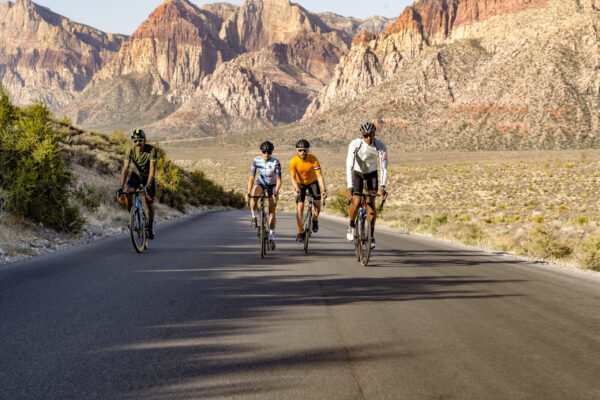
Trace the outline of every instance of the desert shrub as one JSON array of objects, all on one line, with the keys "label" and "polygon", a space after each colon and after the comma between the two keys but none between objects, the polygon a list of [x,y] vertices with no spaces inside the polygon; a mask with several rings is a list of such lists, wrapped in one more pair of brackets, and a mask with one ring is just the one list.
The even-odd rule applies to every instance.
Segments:
[{"label": "desert shrub", "polygon": [[156,165],[156,170],[155,174],[156,178],[156,194],[160,202],[183,212],[185,208],[187,196],[181,184],[183,177],[183,171],[173,164],[163,153],[159,158]]},{"label": "desert shrub", "polygon": [[445,213],[438,214],[432,217],[431,221],[431,225],[435,227],[439,227],[448,223],[448,213],[443,212]]},{"label": "desert shrub", "polygon": [[469,245],[476,245],[481,243],[485,238],[485,234],[480,227],[473,223],[461,223],[453,225],[452,228],[448,233],[462,243]]},{"label": "desert shrub", "polygon": [[538,258],[564,258],[568,256],[572,253],[572,248],[561,242],[552,234],[540,229],[534,229],[529,234],[529,242],[526,251],[531,255]]},{"label": "desert shrub", "polygon": [[341,213],[344,217],[348,217],[349,213],[349,209],[347,195],[347,190],[343,188],[337,191],[334,196],[328,199],[328,205],[335,210]]},{"label": "desert shrub", "polygon": [[198,170],[190,173],[178,167],[171,161],[170,161],[162,148],[158,147],[158,152],[159,158],[156,165],[157,196],[160,202],[168,205],[178,210],[184,212],[186,203],[194,206],[207,205],[213,205],[243,208],[245,204],[245,200],[242,195],[233,191],[226,191],[220,186],[216,184],[205,176],[203,172]]},{"label": "desert shrub", "polygon": [[103,196],[101,192],[93,187],[83,183],[76,188],[73,192],[74,198],[78,200],[83,206],[89,210],[94,211],[98,209],[103,200]]},{"label": "desert shrub", "polygon": [[41,103],[35,103],[17,114],[16,109],[11,105],[6,93],[0,89],[0,160],[0,184],[8,193],[5,209],[15,214],[43,224],[58,230],[73,232],[79,230],[84,222],[77,207],[69,203],[69,188],[72,181],[71,173],[61,156],[61,149],[57,144],[61,136],[49,126],[53,118],[47,107]]},{"label": "desert shrub", "polygon": [[72,121],[69,116],[65,115],[62,115],[64,116],[60,119],[59,124],[63,126],[70,126],[72,125]]},{"label": "desert shrub", "polygon": [[190,193],[189,203],[195,206],[197,206],[204,204],[226,206],[240,208],[244,207],[245,201],[243,196],[232,191],[227,192],[223,190],[223,188],[207,178],[202,171],[196,170],[190,174],[189,179],[185,180],[186,185]]},{"label": "desert shrub", "polygon": [[115,147],[118,153],[124,155],[129,147],[131,146],[127,137],[123,129],[119,129],[114,131],[109,137],[111,141]]},{"label": "desert shrub", "polygon": [[578,250],[580,263],[584,268],[589,269],[596,271],[600,271],[600,237],[593,237],[588,239],[582,244]]}]

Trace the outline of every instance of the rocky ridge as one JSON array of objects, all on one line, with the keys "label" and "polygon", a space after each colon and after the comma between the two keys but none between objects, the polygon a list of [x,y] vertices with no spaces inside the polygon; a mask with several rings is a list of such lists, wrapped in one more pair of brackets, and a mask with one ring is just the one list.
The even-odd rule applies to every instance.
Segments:
[{"label": "rocky ridge", "polygon": [[287,0],[246,0],[239,8],[223,2],[198,8],[186,0],[165,0],[122,47],[115,59],[98,74],[83,94],[63,111],[77,123],[94,129],[109,130],[126,125],[151,126],[174,135],[217,135],[232,129],[242,130],[291,122],[301,118],[310,102],[330,79],[340,57],[347,53],[352,38],[345,31],[328,26],[318,16]]},{"label": "rocky ridge", "polygon": [[318,14],[322,21],[332,28],[343,31],[350,37],[353,38],[366,31],[371,33],[378,34],[384,32],[387,26],[396,20],[392,18],[387,18],[380,16],[373,16],[366,19],[360,19],[352,17],[344,17],[334,13],[328,12]]},{"label": "rocky ridge", "polygon": [[107,34],[85,25],[78,24],[28,0],[18,0],[14,2],[8,1],[0,4],[0,82],[11,93],[17,105],[26,105],[37,99],[46,103],[54,110],[64,106],[73,100],[88,84],[96,73],[111,61],[118,51],[126,36]]},{"label": "rocky ridge", "polygon": [[600,77],[600,15],[597,1],[515,0],[420,0],[407,10],[381,35],[365,34],[355,38],[351,52],[341,60],[331,81],[309,107],[303,123],[288,127],[287,132],[320,130],[331,142],[349,135],[341,126],[353,133],[361,120],[376,120],[382,131],[388,133],[397,146],[407,150],[535,148],[584,147],[598,145]]}]

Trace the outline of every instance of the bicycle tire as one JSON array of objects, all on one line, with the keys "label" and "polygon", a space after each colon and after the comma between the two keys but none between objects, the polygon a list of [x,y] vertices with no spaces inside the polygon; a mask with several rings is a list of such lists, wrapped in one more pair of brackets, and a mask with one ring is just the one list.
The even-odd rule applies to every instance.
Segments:
[{"label": "bicycle tire", "polygon": [[312,208],[309,207],[309,208],[306,213],[304,221],[304,241],[303,246],[305,254],[308,252],[309,239],[310,237],[311,229],[310,225],[312,221]]},{"label": "bicycle tire", "polygon": [[359,219],[360,214],[360,210],[359,208],[359,213],[356,218],[355,221],[354,246],[355,244],[355,255],[356,261],[360,262],[361,260],[361,247],[359,237],[360,239],[361,234],[361,230],[360,217]]},{"label": "bicycle tire", "polygon": [[264,212],[264,220],[263,224],[264,228],[264,250],[265,256],[270,249],[269,245],[270,239],[270,235],[269,214],[266,212]]},{"label": "bicycle tire", "polygon": [[[130,233],[132,241],[134,248],[138,253],[142,253],[145,249],[144,244],[146,240],[146,233],[144,224],[144,220],[140,220],[140,216],[139,209],[135,206],[130,209]],[[140,229],[140,224],[142,225]]]},{"label": "bicycle tire", "polygon": [[371,249],[372,232],[371,231],[371,223],[370,218],[368,214],[364,214],[363,235],[363,241],[361,263],[363,266],[367,266],[370,257]]},{"label": "bicycle tire", "polygon": [[147,250],[148,248],[149,239],[148,226],[148,222],[146,214],[143,208],[142,210],[142,216],[144,228],[145,235],[144,242],[144,249]]},{"label": "bicycle tire", "polygon": [[266,254],[266,237],[265,239],[266,232],[265,215],[264,208],[261,208],[260,215],[260,221],[259,234],[260,240],[261,254],[261,258],[264,258]]}]

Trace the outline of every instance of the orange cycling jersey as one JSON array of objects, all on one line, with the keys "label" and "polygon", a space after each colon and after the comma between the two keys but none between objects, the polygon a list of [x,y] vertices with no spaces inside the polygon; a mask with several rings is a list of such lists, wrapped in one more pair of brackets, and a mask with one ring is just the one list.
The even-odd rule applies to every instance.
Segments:
[{"label": "orange cycling jersey", "polygon": [[321,174],[321,168],[319,162],[315,156],[308,154],[305,160],[302,160],[299,156],[295,156],[290,162],[290,172],[293,177],[301,184],[306,185],[313,183],[317,180],[317,173]]}]

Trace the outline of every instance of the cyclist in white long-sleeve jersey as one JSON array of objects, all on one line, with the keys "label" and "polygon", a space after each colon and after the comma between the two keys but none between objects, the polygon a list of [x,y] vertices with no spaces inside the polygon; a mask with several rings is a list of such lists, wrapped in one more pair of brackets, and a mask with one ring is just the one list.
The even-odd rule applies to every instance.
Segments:
[{"label": "cyclist in white long-sleeve jersey", "polygon": [[[347,236],[348,241],[353,240],[355,232],[355,222],[361,198],[352,194],[354,193],[362,193],[366,182],[366,189],[368,193],[376,194],[379,189],[383,201],[389,196],[385,189],[388,175],[388,156],[386,146],[382,141],[375,139],[376,126],[370,122],[366,122],[361,125],[360,130],[363,137],[353,140],[349,146],[346,165],[347,179],[347,198],[352,200],[349,212],[350,221]],[[369,197],[367,201],[367,209],[371,222],[371,229],[374,230],[376,217],[375,197]],[[378,171],[378,164],[381,169],[381,186],[379,186]],[[375,248],[375,240],[373,236],[371,244],[371,248]]]}]

